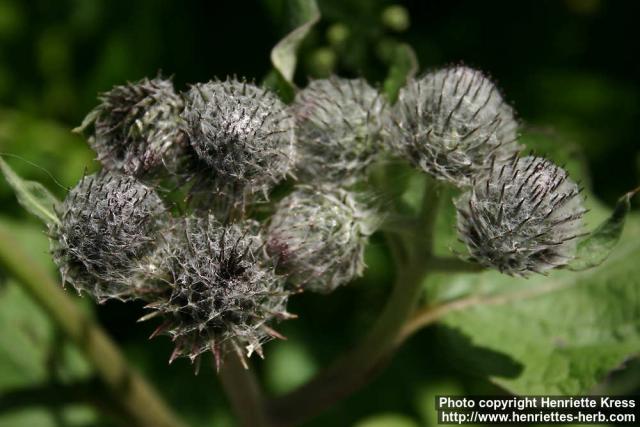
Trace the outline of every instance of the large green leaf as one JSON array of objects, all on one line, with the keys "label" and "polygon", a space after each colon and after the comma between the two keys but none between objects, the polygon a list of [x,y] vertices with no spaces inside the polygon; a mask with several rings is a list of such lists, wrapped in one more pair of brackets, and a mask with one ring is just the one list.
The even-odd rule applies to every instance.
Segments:
[{"label": "large green leaf", "polygon": [[556,271],[548,277],[538,276],[527,279],[512,278],[492,271],[477,275],[458,275],[448,281],[451,286],[466,294],[458,308],[443,318],[443,322],[450,330],[445,337],[465,335],[470,345],[464,345],[464,352],[457,353],[461,364],[474,364],[475,371],[491,372],[491,366],[481,369],[476,365],[484,363],[478,352],[490,351],[522,368],[518,374],[495,373],[491,379],[506,389],[519,394],[576,394],[587,393],[611,371],[640,353],[640,265],[640,217],[633,216],[628,219],[624,235],[608,260],[596,268],[584,272]]},{"label": "large green leaf", "polygon": [[[429,305],[449,303],[452,310],[442,320],[440,335],[450,347],[452,362],[476,374],[488,376],[499,385],[515,393],[551,394],[558,393],[586,393],[593,389],[609,372],[640,352],[640,265],[636,262],[640,254],[640,216],[627,213],[630,194],[623,197],[613,213],[588,192],[588,176],[580,152],[550,131],[529,130],[523,135],[522,142],[539,153],[564,166],[572,178],[586,185],[586,206],[590,211],[585,218],[585,229],[595,231],[580,245],[580,259],[598,267],[583,271],[557,270],[546,276],[539,275],[524,279],[514,278],[489,270],[481,274],[433,275],[425,284]],[[444,257],[455,245],[455,210],[448,200],[456,193],[443,193],[443,213],[437,226],[436,252]]]},{"label": "large green leaf", "polygon": [[13,189],[19,202],[25,209],[39,218],[47,225],[60,222],[54,210],[60,202],[43,186],[37,182],[24,180],[17,175],[4,160],[0,156],[0,170],[8,183]]},{"label": "large green leaf", "polygon": [[297,63],[297,51],[302,41],[312,28],[320,19],[320,13],[315,0],[294,0],[287,3],[290,9],[292,18],[293,30],[289,33],[275,45],[271,52],[271,61],[276,71],[293,87],[293,78]]}]

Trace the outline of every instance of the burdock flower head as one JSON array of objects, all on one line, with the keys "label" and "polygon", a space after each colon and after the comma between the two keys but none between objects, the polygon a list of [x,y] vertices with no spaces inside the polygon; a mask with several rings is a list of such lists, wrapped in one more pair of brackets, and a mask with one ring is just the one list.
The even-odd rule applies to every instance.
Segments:
[{"label": "burdock flower head", "polygon": [[475,183],[472,189],[461,196],[456,202],[459,237],[465,242],[473,259],[484,266],[496,268],[502,272],[511,275],[525,276],[532,272],[543,273],[550,269],[565,265],[575,257],[576,241],[582,230],[581,220],[585,211],[579,189],[563,169],[544,159],[536,157],[524,157],[502,165],[495,164],[487,175]]},{"label": "burdock flower head", "polygon": [[175,93],[172,82],[161,78],[146,79],[116,87],[100,96],[101,104],[89,113],[78,130],[82,131],[94,125],[89,140],[90,146],[96,151],[99,161],[108,169],[138,176],[153,172],[163,165],[172,166],[180,151],[183,137],[180,129],[179,116],[183,106],[182,98]]},{"label": "burdock flower head", "polygon": [[505,163],[518,150],[517,137],[517,125],[512,108],[505,103],[495,85],[479,71],[462,66],[458,66],[430,73],[419,79],[410,81],[400,92],[398,101],[394,108],[395,131],[389,141],[401,154],[422,170],[438,179],[450,182],[457,186],[468,186],[475,176],[488,171],[490,158],[497,164]]},{"label": "burdock flower head", "polygon": [[278,257],[280,265],[290,274],[290,279],[294,284],[315,292],[327,293],[361,275],[365,267],[364,260],[364,249],[368,239],[374,230],[377,222],[374,213],[357,200],[354,194],[332,185],[324,185],[320,187],[302,186],[281,201],[271,221],[268,231],[267,251]]},{"label": "burdock flower head", "polygon": [[183,234],[173,240],[181,244],[165,246],[166,267],[170,272],[170,289],[166,298],[153,303],[149,306],[166,320],[153,335],[161,333],[171,336],[176,345],[170,361],[185,355],[195,362],[199,355],[207,351],[212,351],[218,365],[224,352],[233,351],[250,356],[254,351],[262,356],[262,343],[273,337],[281,336],[269,326],[275,321],[292,317],[285,309],[289,293],[284,288],[284,278],[276,273],[274,264],[264,255],[263,244],[255,223],[247,222],[224,226],[210,216],[202,218],[188,217],[174,232]]},{"label": "burdock flower head", "polygon": [[247,194],[266,193],[289,173],[295,157],[293,122],[285,106],[275,94],[248,82],[230,79],[193,85],[186,95],[186,107],[183,115],[190,142],[197,157],[205,166],[202,172],[207,178],[208,191],[224,192],[229,191]]},{"label": "burdock flower head", "polygon": [[297,95],[293,106],[296,123],[296,136],[298,140],[300,153],[298,167],[302,178],[316,180],[319,176],[324,180],[348,184],[361,177],[361,173],[370,165],[382,149],[381,134],[388,119],[386,104],[378,91],[373,88],[363,79],[348,79],[333,77],[332,78],[313,81]]},{"label": "burdock flower head", "polygon": [[53,257],[61,272],[64,281],[73,285],[79,293],[85,292],[100,301],[110,298],[125,299],[145,296],[151,284],[133,280],[143,258],[151,252],[158,237],[158,232],[169,216],[161,200],[153,189],[141,183],[132,177],[107,171],[84,177],[80,183],[69,192],[60,209],[59,222],[51,227]]}]

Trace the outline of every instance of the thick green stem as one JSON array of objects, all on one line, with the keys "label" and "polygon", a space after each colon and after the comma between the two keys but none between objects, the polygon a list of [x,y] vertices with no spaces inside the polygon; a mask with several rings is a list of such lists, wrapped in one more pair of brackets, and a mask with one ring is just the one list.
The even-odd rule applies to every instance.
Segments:
[{"label": "thick green stem", "polygon": [[253,373],[250,369],[246,369],[241,362],[238,355],[231,353],[226,359],[219,375],[226,394],[231,404],[234,413],[243,427],[271,427],[266,411],[265,404],[259,385]]},{"label": "thick green stem", "polygon": [[[359,344],[318,376],[294,391],[272,401],[269,407],[273,425],[280,427],[294,426],[315,415],[347,396],[367,382],[389,359],[396,347],[397,337],[415,307],[423,282],[428,271],[431,257],[433,237],[433,227],[438,209],[438,200],[436,184],[429,182],[426,187],[418,225],[412,238],[403,242],[401,254],[394,250],[397,266],[396,279],[392,293],[386,306],[371,330]],[[397,243],[397,236],[390,236],[395,247]]]},{"label": "thick green stem", "polygon": [[26,289],[32,297],[47,313],[65,335],[81,349],[96,371],[97,376],[103,381],[113,398],[119,404],[130,419],[132,425],[143,427],[180,427],[185,426],[172,412],[157,393],[143,378],[140,374],[130,367],[118,349],[101,328],[82,312],[45,270],[37,265],[8,231],[0,225],[0,265]]},{"label": "thick green stem", "polygon": [[383,312],[369,334],[362,341],[359,345],[350,351],[317,377],[294,391],[272,401],[268,409],[274,425],[281,427],[298,425],[305,420],[321,412],[350,394],[366,383],[384,364],[388,359],[389,353],[394,347],[397,332],[402,328],[412,310],[424,276],[424,271],[421,267],[413,269],[402,269],[398,272],[394,290]]}]

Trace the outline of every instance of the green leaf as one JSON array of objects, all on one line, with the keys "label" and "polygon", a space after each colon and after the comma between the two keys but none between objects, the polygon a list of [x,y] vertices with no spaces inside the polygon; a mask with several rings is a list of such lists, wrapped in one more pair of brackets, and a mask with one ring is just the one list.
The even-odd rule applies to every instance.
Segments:
[{"label": "green leaf", "polygon": [[8,281],[0,290],[0,326],[3,332],[0,336],[0,391],[45,382],[48,376],[47,362],[48,350],[51,346],[53,341],[53,330],[46,317],[30,300],[17,284]]},{"label": "green leaf", "polygon": [[[60,385],[71,384],[88,380],[92,375],[92,369],[82,354],[70,343],[61,336],[48,317],[36,303],[25,293],[20,285],[11,279],[6,279],[3,283],[0,276],[0,358],[0,402],[3,402],[3,393],[26,390],[36,390],[40,387],[47,387],[53,384]],[[92,425],[98,417],[93,408],[80,404],[73,404],[55,409],[42,405],[35,407],[22,407],[9,411],[7,407],[0,415],[0,427],[21,426],[32,426],[53,427],[61,425],[71,426]],[[21,242],[32,249],[36,261],[53,269],[53,264],[48,253],[48,240],[37,225],[26,226],[22,223],[9,221],[0,216],[0,222],[10,227]]]},{"label": "green leaf", "polygon": [[277,94],[284,103],[290,103],[294,100],[295,96],[295,90],[293,86],[283,78],[281,74],[273,68],[266,76],[263,81],[263,86],[271,90]]},{"label": "green leaf", "polygon": [[627,193],[619,199],[610,217],[600,224],[597,228],[578,244],[577,255],[575,259],[569,264],[568,269],[575,271],[579,271],[591,268],[599,265],[606,260],[618,242],[623,231],[626,217],[629,212],[631,198],[640,191],[640,187]]},{"label": "green leaf", "polygon": [[294,87],[293,80],[295,70],[297,63],[297,52],[298,48],[305,37],[311,29],[320,19],[320,13],[315,0],[294,0],[287,3],[291,8],[292,21],[294,29],[290,32],[274,46],[271,52],[271,61],[275,69],[291,87]]},{"label": "green leaf", "polygon": [[[0,335],[0,402],[3,394],[16,390],[33,389],[53,383],[62,384],[85,380],[91,375],[91,369],[86,361],[75,348],[61,338],[45,314],[15,282],[9,281],[0,286],[0,328],[4,331]],[[82,412],[94,418],[95,412],[84,406],[74,406],[56,411],[50,408],[38,407],[26,407],[19,410],[0,414],[0,426],[30,425],[48,427],[58,426],[61,417],[69,422],[65,425],[85,425],[84,420],[73,423],[75,413]]]},{"label": "green leaf", "polygon": [[[537,276],[527,279],[513,278],[491,271],[476,275],[457,275],[449,278],[442,286],[449,285],[467,295],[456,302],[456,307],[441,320],[450,332],[443,333],[448,342],[455,342],[451,349],[461,367],[469,365],[477,371],[491,373],[491,380],[515,394],[587,394],[613,370],[623,365],[626,360],[640,354],[640,278],[640,216],[629,215],[624,235],[608,260],[596,268],[578,273],[566,270],[555,271],[549,276]],[[521,367],[517,371],[500,372],[495,369],[495,359],[509,360],[509,365]],[[467,343],[460,348],[461,336],[466,337]],[[444,292],[439,295],[440,300],[446,297]],[[452,333],[455,339],[448,340]],[[487,363],[484,368],[477,365]]]},{"label": "green leaf", "polygon": [[355,424],[355,427],[418,427],[418,423],[406,416],[397,414],[393,414],[382,414],[369,417]]},{"label": "green leaf", "polygon": [[4,175],[7,182],[14,190],[19,203],[28,211],[39,218],[48,225],[60,222],[55,212],[56,207],[59,205],[59,201],[43,186],[38,182],[22,180],[0,156],[0,169]]},{"label": "green leaf", "polygon": [[408,80],[414,76],[418,69],[418,62],[414,50],[407,44],[403,43],[399,43],[394,50],[392,56],[387,78],[385,80],[383,85],[384,91],[391,103],[394,103],[397,99],[400,89],[405,85]]}]

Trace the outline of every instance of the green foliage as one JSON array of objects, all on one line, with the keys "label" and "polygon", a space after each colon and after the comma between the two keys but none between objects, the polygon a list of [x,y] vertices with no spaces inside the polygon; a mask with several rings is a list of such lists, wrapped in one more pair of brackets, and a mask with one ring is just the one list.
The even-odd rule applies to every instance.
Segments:
[{"label": "green foliage", "polygon": [[383,84],[384,91],[392,104],[397,98],[400,88],[404,86],[408,79],[414,76],[417,71],[418,67],[417,59],[413,50],[408,44],[398,44],[392,52],[388,75]]},{"label": "green foliage", "polygon": [[[453,286],[469,285],[470,292],[464,297],[469,304],[464,310],[456,311],[443,319],[443,324],[468,337],[471,345],[450,349],[462,367],[472,365],[475,371],[491,373],[493,381],[512,392],[520,394],[587,394],[612,371],[640,352],[639,320],[635,312],[640,303],[639,287],[640,267],[637,262],[640,251],[640,242],[636,237],[640,230],[640,217],[630,218],[620,244],[606,262],[594,270],[582,272],[557,271],[549,276],[539,276],[528,280],[514,279],[492,272],[487,272],[477,276],[466,275],[451,279]],[[501,373],[478,357],[487,350],[507,358],[502,367],[509,364],[521,367],[514,371]]]},{"label": "green foliage", "polygon": [[60,202],[41,184],[37,182],[23,180],[14,172],[4,160],[0,156],[0,169],[8,183],[13,189],[20,204],[28,211],[39,218],[46,224],[51,224],[58,223],[59,221],[55,212]]},{"label": "green foliage", "polygon": [[283,393],[291,390],[303,384],[313,376],[318,370],[318,367],[306,348],[293,341],[287,341],[271,348],[272,352],[266,360],[266,384],[269,389],[276,393]]},{"label": "green foliage", "polygon": [[320,18],[320,14],[315,0],[294,0],[288,5],[291,9],[291,24],[292,30],[274,46],[271,52],[271,61],[274,67],[274,71],[267,77],[267,84],[278,89],[284,84],[285,99],[290,97],[286,95],[291,93],[287,86],[291,88],[295,87],[293,80],[297,62],[297,52],[302,42],[305,37]]},{"label": "green foliage", "polygon": [[567,268],[576,271],[584,270],[598,265],[605,261],[618,242],[623,232],[626,217],[630,210],[630,206],[631,198],[640,191],[640,188],[624,195],[620,198],[609,218],[601,224],[583,240],[579,243],[577,257]]},{"label": "green foliage", "polygon": [[[92,370],[83,357],[61,336],[41,309],[14,280],[0,278],[0,327],[3,331],[0,335],[0,402],[3,402],[3,395],[20,390],[45,388],[53,385],[62,386],[85,381],[91,377]],[[83,426],[96,422],[96,412],[83,403],[68,406],[50,407],[41,404],[31,408],[27,406],[19,406],[13,411],[8,407],[0,413],[0,427],[27,426],[54,427],[65,421],[70,427]],[[48,244],[42,233],[30,226],[25,226],[0,217],[1,222],[11,227],[25,245],[32,248],[38,262],[44,265],[51,266],[51,261],[47,251]]]},{"label": "green foliage", "polygon": [[[580,243],[580,255],[571,268],[527,280],[512,279],[497,273],[434,275],[424,283],[424,302],[430,306],[463,302],[435,327],[417,335],[378,381],[307,426],[350,425],[365,427],[435,425],[434,395],[497,391],[485,382],[486,378],[511,393],[582,393],[609,390],[602,380],[640,355],[638,308],[640,222],[629,193],[613,205],[621,193],[638,184],[636,75],[619,40],[624,38],[625,16],[636,16],[624,7],[599,2],[601,8],[579,14],[563,3],[505,6],[499,10],[471,3],[459,10],[451,6],[408,6],[410,21],[403,14],[408,10],[387,1],[327,0],[318,3],[324,17],[320,22],[316,2],[268,0],[259,9],[282,25],[276,32],[260,13],[250,15],[243,6],[193,4],[188,9],[154,2],[65,1],[54,6],[39,2],[39,14],[16,0],[0,0],[0,152],[18,155],[51,173],[63,185],[57,186],[45,172],[21,160],[3,157],[0,165],[22,203],[43,220],[51,221],[51,207],[82,174],[84,168],[94,169],[93,156],[82,139],[69,132],[94,103],[96,91],[159,71],[176,75],[176,85],[237,72],[260,79],[268,65],[267,50],[276,34],[287,34],[271,52],[274,67],[263,82],[288,102],[294,97],[296,85],[306,85],[306,75],[317,77],[332,73],[347,76],[363,75],[372,83],[378,82],[391,101],[415,70],[418,56],[424,70],[463,59],[491,73],[529,124],[520,142],[559,164],[565,163],[570,175],[587,187],[589,212],[586,229],[594,232]],[[282,331],[291,341],[267,344],[268,358],[257,367],[270,392],[285,393],[302,384],[365,331],[386,300],[393,268],[386,241],[377,234],[367,250],[368,269],[362,280],[330,297],[296,297],[294,312],[302,316]],[[5,280],[0,287],[0,394],[18,388],[84,380],[92,373],[81,356],[60,338],[55,327],[12,280]],[[194,378],[191,367],[181,360],[167,369],[164,357],[171,344],[145,341],[154,327],[131,328],[131,322],[144,313],[141,307],[110,304],[95,308],[104,326],[125,349],[129,360],[155,382],[191,425],[233,426],[233,421],[210,368]],[[85,405],[67,405],[57,408],[40,406],[15,412],[0,412],[0,426],[96,426],[108,423]],[[383,191],[374,195],[386,203],[401,194],[400,213],[417,213],[425,182],[424,176],[401,163],[388,167]],[[465,249],[456,244],[452,199],[458,191],[441,187],[435,253],[443,257]],[[14,220],[10,225],[41,264],[52,267],[42,227],[26,229]],[[18,209],[14,192],[0,179],[0,213],[28,222]],[[626,385],[622,392],[634,392],[640,383],[637,370],[623,369]],[[541,16],[554,23],[542,32],[535,26]],[[531,23],[512,19],[522,15],[521,6],[528,10]],[[4,158],[24,180],[10,172]],[[281,19],[289,3],[295,8]],[[505,28],[512,30],[513,37],[504,38]],[[158,26],[171,18],[172,26]],[[550,46],[540,55],[540,45]]]},{"label": "green foliage", "polygon": [[368,418],[357,423],[354,427],[418,427],[418,424],[410,418],[402,415],[396,414],[384,414],[380,415],[376,415]]},{"label": "green foliage", "polygon": [[[0,337],[0,402],[8,398],[11,392],[19,390],[45,388],[51,385],[63,386],[86,380],[91,372],[90,368],[78,352],[60,337],[42,311],[24,292],[16,282],[9,281],[0,287],[0,326],[4,330]],[[23,426],[56,427],[61,422],[70,427],[84,426],[94,424],[98,418],[96,412],[84,403],[78,403],[74,405],[56,407],[37,404],[32,406],[16,407],[13,411],[8,405],[0,416],[0,426],[5,427]]]}]

